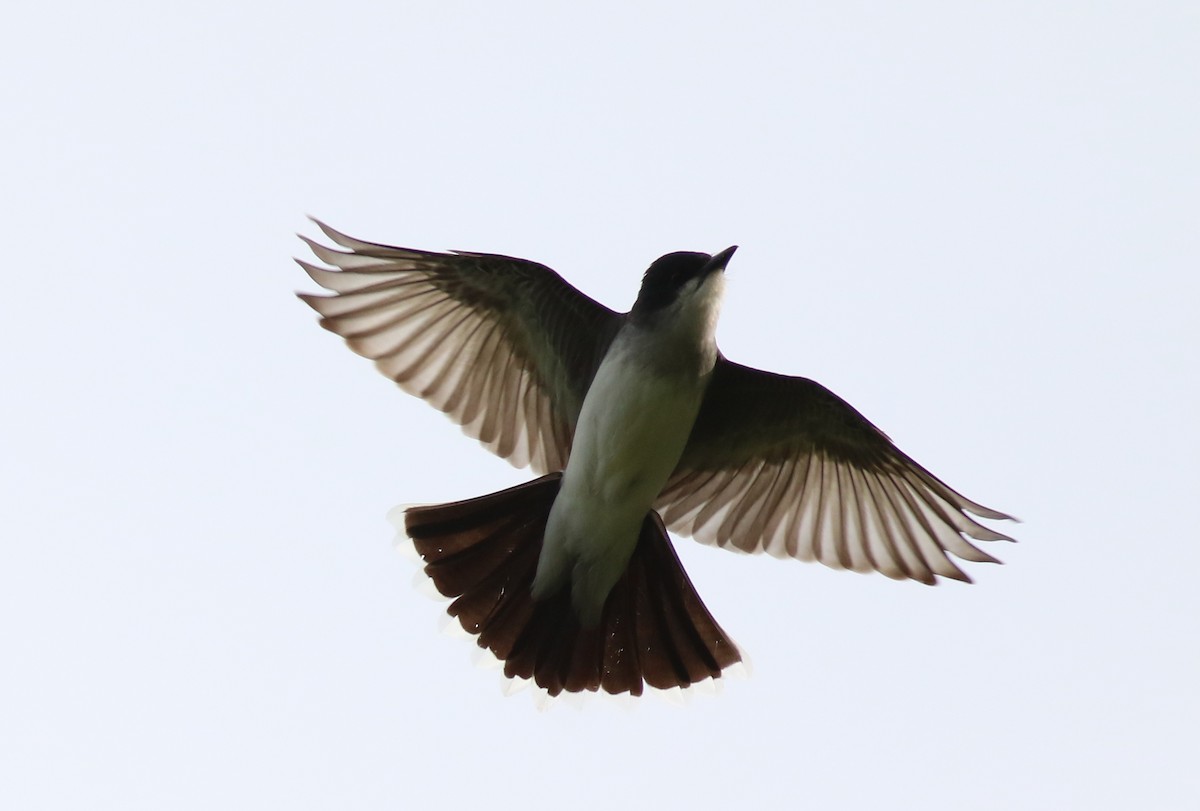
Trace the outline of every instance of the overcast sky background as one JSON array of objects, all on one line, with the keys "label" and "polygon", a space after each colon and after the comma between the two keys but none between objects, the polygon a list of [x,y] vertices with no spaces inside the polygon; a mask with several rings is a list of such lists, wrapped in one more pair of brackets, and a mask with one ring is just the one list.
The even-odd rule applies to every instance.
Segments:
[{"label": "overcast sky background", "polygon": [[[1199,429],[1200,255],[1200,7],[1193,3],[648,3],[630,14],[572,4],[49,3],[9,10],[1,58],[0,208],[5,252],[0,469],[0,807],[30,809],[741,807],[1182,809],[1200,807]],[[395,554],[386,513],[396,503],[467,498],[527,480],[346,349],[292,293],[314,287],[294,264],[308,212],[366,240],[500,252],[542,260],[609,307],[627,309],[646,264],[671,249],[714,251],[737,242],[718,339],[725,354],[744,363],[816,379],[848,399],[917,459],[970,497],[1022,517],[1016,545],[989,545],[1006,566],[969,566],[977,584],[915,585],[676,543],[709,609],[753,659],[753,674],[679,707],[657,698],[629,707],[601,698],[539,712],[527,694],[504,698],[499,674],[471,666],[473,645],[437,632],[443,608],[412,587],[415,565]]]}]

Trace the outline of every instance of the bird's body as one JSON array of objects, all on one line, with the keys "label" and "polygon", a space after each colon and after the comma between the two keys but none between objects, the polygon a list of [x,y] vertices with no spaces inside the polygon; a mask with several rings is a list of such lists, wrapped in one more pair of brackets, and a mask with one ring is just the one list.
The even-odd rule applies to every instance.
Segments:
[{"label": "bird's body", "polygon": [[581,408],[570,457],[548,523],[534,586],[534,598],[544,597],[567,584],[572,590],[573,604],[586,628],[595,625],[610,589],[622,573],[636,542],[640,527],[678,463],[692,429],[717,357],[714,331],[724,275],[712,273],[671,313],[646,325],[631,320],[622,327],[600,365]]},{"label": "bird's body", "polygon": [[501,456],[544,475],[526,484],[471,500],[407,510],[404,524],[439,591],[454,599],[449,611],[505,664],[505,674],[533,679],[549,692],[591,690],[640,694],[644,685],[674,688],[717,676],[741,656],[701,602],[672,550],[666,527],[719,546],[791,557],[933,584],[938,576],[970,581],[946,553],[971,561],[996,561],[964,539],[1009,539],[969,517],[1009,518],[964,498],[897,449],[887,437],[842,400],[813,381],[764,372],[727,361],[717,350],[715,331],[726,265],[733,254],[669,253],[650,265],[632,311],[619,315],[584,296],[546,267],[510,257],[471,253],[438,254],[365,242],[320,226],[346,252],[308,243],[334,271],[300,262],[313,279],[335,295],[301,297],[322,315],[322,322],[408,391],[427,399]]}]

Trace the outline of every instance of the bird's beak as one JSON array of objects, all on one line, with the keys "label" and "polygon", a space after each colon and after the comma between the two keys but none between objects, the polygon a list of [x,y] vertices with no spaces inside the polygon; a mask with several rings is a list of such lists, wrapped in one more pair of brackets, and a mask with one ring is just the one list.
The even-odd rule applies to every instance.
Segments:
[{"label": "bird's beak", "polygon": [[700,276],[703,278],[715,272],[724,270],[738,247],[734,245],[712,256],[702,269]]}]

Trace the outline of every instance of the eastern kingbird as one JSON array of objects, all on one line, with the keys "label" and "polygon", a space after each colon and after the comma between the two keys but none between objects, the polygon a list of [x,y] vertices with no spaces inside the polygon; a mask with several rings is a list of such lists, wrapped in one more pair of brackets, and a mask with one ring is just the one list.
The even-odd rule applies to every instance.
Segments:
[{"label": "eastern kingbird", "polygon": [[666,529],[726,548],[822,562],[827,566],[934,584],[937,576],[971,582],[946,553],[971,562],[999,562],[966,540],[1013,540],[973,520],[1011,518],[963,497],[906,455],[851,406],[814,381],[752,369],[723,358],[714,338],[726,266],[735,251],[669,253],[650,264],[632,310],[621,315],[587,297],[542,264],[505,256],[470,252],[434,253],[360,241],[316,222],[338,251],[301,237],[329,269],[296,260],[330,296],[300,295],[321,317],[321,323],[408,392],[429,401],[490,450],[519,467],[529,466],[542,477],[507,490],[464,501],[407,509],[404,525],[438,591],[453,599],[448,612],[504,663],[506,676],[531,679],[551,694],[587,690],[640,695],[644,685],[666,689],[716,677],[742,657],[697,596],[669,541]]}]

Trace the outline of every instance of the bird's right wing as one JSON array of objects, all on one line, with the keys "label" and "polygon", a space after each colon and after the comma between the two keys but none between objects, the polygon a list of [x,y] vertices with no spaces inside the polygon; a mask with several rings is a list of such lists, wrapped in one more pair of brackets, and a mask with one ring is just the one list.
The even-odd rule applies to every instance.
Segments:
[{"label": "bird's right wing", "polygon": [[356,240],[316,221],[327,237],[345,250],[334,250],[304,239],[317,257],[336,271],[296,260],[316,283],[334,295],[299,295],[322,316],[321,325],[345,338],[352,351],[375,361],[377,368],[408,392],[420,396],[451,417],[468,434],[519,468],[529,464],[539,474],[562,470],[566,464],[579,411],[597,367],[620,324],[620,316],[573,288],[552,270],[540,264],[504,256],[461,252],[433,253]]},{"label": "bird's right wing", "polygon": [[831,567],[861,571],[876,570],[896,579],[910,578],[932,585],[938,576],[970,581],[968,577],[946,554],[981,563],[996,559],[965,540],[1012,540],[978,523],[968,513],[988,519],[1011,518],[965,498],[902,452],[879,430],[842,399],[811,380],[766,372],[719,359],[681,461],[656,504],[670,530],[725,548],[821,562]]}]

